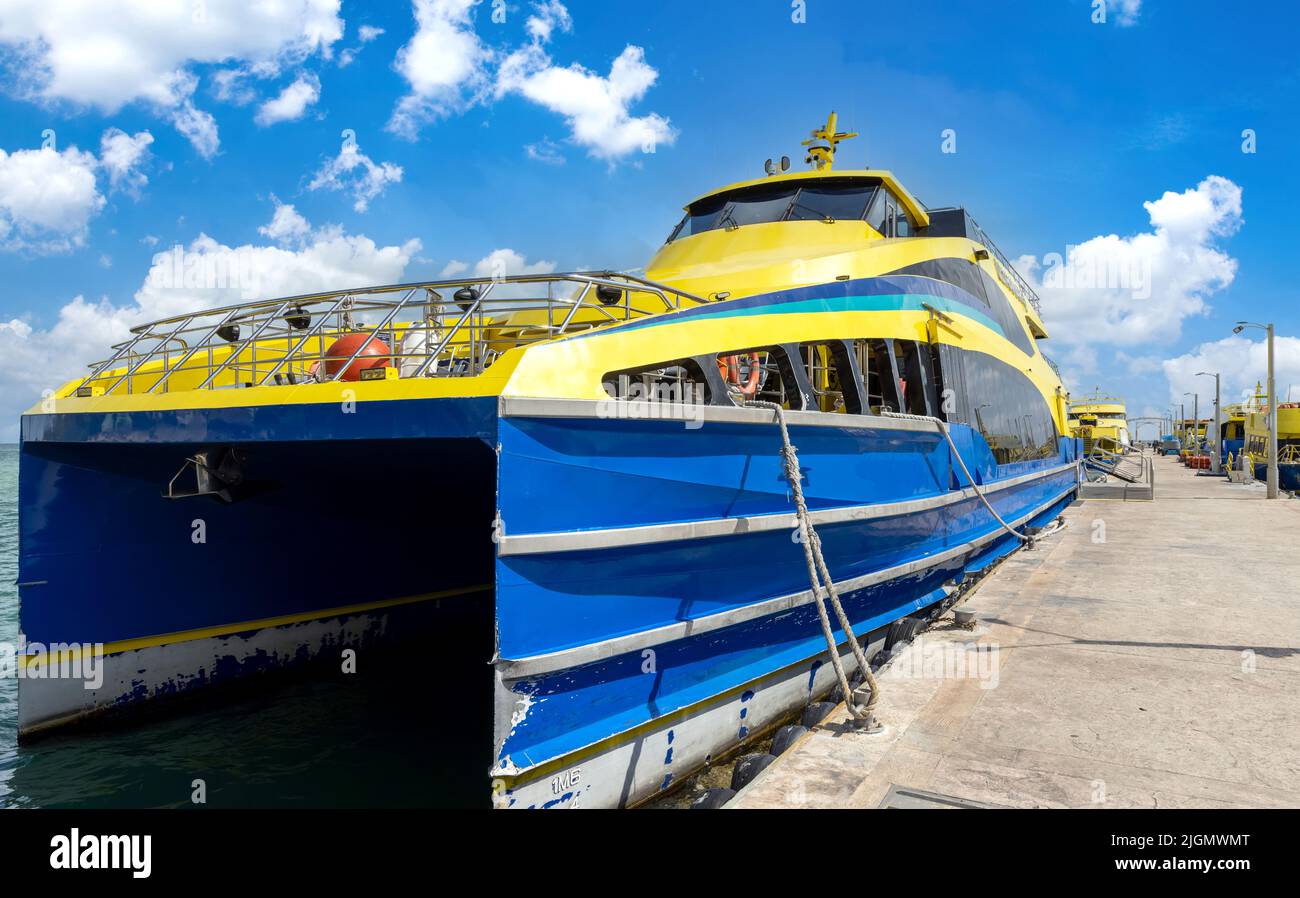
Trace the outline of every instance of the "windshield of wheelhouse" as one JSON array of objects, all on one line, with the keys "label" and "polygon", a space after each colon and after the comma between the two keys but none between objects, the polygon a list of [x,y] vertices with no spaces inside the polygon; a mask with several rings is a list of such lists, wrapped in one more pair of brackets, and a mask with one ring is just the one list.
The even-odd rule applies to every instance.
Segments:
[{"label": "windshield of wheelhouse", "polygon": [[685,216],[669,238],[668,242],[719,228],[733,228],[762,223],[808,220],[822,221],[865,220],[880,186],[878,179],[855,179],[823,180],[803,183],[793,182],[757,185],[706,198],[691,205]]}]

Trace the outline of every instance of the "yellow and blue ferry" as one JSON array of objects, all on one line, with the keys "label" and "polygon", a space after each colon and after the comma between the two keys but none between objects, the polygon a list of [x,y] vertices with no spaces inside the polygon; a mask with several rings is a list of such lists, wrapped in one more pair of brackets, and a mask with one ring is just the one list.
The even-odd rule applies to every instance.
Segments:
[{"label": "yellow and blue ferry", "polygon": [[[839,682],[832,659],[855,669],[850,632],[876,652],[894,621],[925,614],[1057,516],[1078,492],[1080,445],[1068,432],[1063,384],[1039,345],[1047,335],[1037,297],[963,208],[927,209],[888,170],[835,170],[835,116],[807,142],[809,171],[768,163],[768,173],[697,197],[643,275],[591,272],[392,285],[249,302],[142,325],[98,364],[21,419],[21,634],[48,667],[61,653],[102,649],[103,686],[35,674],[20,681],[21,735],[314,659],[329,659],[416,631],[431,680],[463,682],[463,702],[492,705],[496,730],[482,757],[484,795],[507,807],[634,805],[784,721]],[[835,657],[821,625],[824,593],[809,580],[801,520],[814,532],[849,627],[830,618]],[[456,720],[456,708],[419,708]]]}]

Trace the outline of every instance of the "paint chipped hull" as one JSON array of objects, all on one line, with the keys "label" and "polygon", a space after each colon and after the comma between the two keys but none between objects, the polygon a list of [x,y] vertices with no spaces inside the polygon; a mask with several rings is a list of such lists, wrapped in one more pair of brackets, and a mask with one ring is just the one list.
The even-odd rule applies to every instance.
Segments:
[{"label": "paint chipped hull", "polygon": [[[424,638],[421,608],[451,596],[478,596],[478,632],[490,633],[494,456],[490,443],[496,412],[493,401],[451,400],[439,404],[393,403],[347,415],[336,406],[25,417],[20,462],[20,630],[28,646],[103,645],[106,677],[100,689],[84,689],[84,678],[23,680],[18,694],[21,736],[109,710],[127,710],[164,698],[369,645],[381,639]],[[237,448],[244,461],[243,481],[228,497],[163,498],[169,483],[190,457],[216,446]],[[412,435],[411,420],[422,419],[423,437]],[[445,470],[458,472],[454,479],[430,474]],[[455,508],[446,518],[429,512]]]},{"label": "paint chipped hull", "polygon": [[19,736],[25,737],[71,723],[130,709],[149,700],[178,698],[197,690],[226,684],[233,680],[314,661],[344,662],[343,650],[362,651],[379,643],[390,631],[390,612],[354,614],[259,629],[217,637],[196,638],[105,655],[101,658],[96,687],[85,678],[38,676],[28,664],[26,676],[19,681]]}]

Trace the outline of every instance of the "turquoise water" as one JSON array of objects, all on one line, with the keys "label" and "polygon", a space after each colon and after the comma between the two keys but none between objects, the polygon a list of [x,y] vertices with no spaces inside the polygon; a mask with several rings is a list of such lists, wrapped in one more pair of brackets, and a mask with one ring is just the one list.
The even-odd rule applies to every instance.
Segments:
[{"label": "turquoise water", "polygon": [[[486,805],[491,743],[481,744],[482,720],[470,727],[455,710],[467,705],[454,680],[431,683],[415,652],[393,652],[361,664],[353,676],[329,669],[279,680],[177,712],[109,730],[54,736],[21,746],[16,744],[17,680],[0,677],[0,807],[177,807],[190,805],[193,780],[205,780],[208,807],[413,807]],[[0,640],[16,642],[18,618],[17,573],[17,446],[0,445]],[[467,711],[477,717],[490,716],[490,695],[486,704],[476,700]]]}]

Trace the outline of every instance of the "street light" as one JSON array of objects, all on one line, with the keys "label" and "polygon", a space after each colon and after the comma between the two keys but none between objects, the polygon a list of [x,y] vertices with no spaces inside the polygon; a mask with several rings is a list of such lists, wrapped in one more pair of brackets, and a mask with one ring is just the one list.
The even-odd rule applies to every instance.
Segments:
[{"label": "street light", "polygon": [[1220,404],[1220,374],[1216,372],[1198,372],[1196,376],[1211,376],[1215,377],[1214,424],[1214,438],[1212,442],[1213,451],[1211,472],[1218,475],[1221,471],[1220,457],[1222,452],[1221,441]]},{"label": "street light", "polygon": [[1265,330],[1267,334],[1267,361],[1269,438],[1267,448],[1267,498],[1274,499],[1278,497],[1278,488],[1277,403],[1274,374],[1274,325],[1270,323],[1265,325],[1240,320],[1233,330],[1233,334],[1240,334],[1247,326]]},{"label": "street light", "polygon": [[1192,447],[1195,452],[1200,452],[1199,417],[1199,394],[1187,392],[1183,395],[1193,395],[1194,399],[1194,408],[1191,431]]}]

